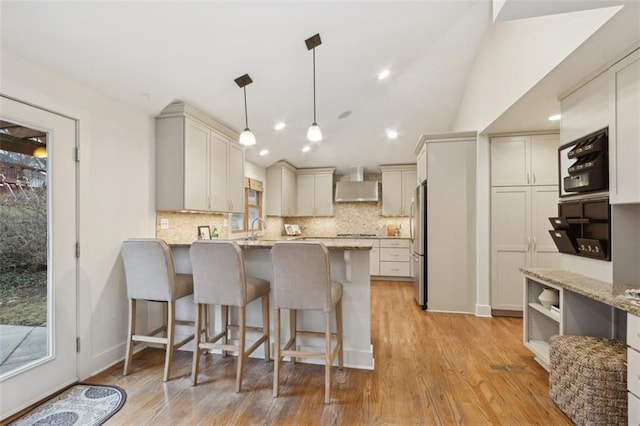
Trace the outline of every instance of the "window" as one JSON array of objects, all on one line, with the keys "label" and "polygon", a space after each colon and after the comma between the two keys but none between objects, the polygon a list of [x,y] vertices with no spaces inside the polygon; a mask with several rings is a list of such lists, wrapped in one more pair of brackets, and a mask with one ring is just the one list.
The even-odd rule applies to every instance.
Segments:
[{"label": "window", "polygon": [[245,178],[245,203],[244,213],[234,213],[230,214],[231,233],[250,232],[254,229],[259,231],[263,229],[263,223],[256,218],[262,218],[262,205],[263,187],[262,182],[254,179]]}]

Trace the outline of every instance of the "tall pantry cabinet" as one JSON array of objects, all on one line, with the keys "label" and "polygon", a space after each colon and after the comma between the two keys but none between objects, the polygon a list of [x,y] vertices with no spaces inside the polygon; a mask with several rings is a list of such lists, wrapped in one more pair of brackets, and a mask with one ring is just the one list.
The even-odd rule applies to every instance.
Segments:
[{"label": "tall pantry cabinet", "polygon": [[525,267],[558,268],[561,262],[555,246],[548,232],[551,227],[547,218],[557,216],[558,188],[558,174],[557,151],[559,144],[559,135],[554,134],[491,137],[491,306],[494,314],[506,313],[523,310],[522,276],[518,268]]}]

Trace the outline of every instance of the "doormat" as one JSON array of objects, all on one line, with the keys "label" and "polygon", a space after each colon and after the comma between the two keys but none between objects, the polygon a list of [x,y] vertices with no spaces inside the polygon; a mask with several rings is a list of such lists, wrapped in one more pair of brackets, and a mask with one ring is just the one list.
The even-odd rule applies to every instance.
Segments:
[{"label": "doormat", "polygon": [[126,391],[116,386],[91,385],[87,384],[77,384],[58,395],[40,404],[10,424],[10,426],[17,425],[63,425],[67,426],[80,425],[89,425],[94,426],[101,425],[105,422],[123,406],[126,400]]}]

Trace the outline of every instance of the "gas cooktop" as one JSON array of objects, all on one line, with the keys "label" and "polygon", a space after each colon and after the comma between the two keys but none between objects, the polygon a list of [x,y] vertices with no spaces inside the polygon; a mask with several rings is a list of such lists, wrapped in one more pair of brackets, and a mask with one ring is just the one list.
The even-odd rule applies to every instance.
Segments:
[{"label": "gas cooktop", "polygon": [[373,233],[340,233],[336,235],[338,236],[336,237],[353,238],[374,237],[377,235]]}]

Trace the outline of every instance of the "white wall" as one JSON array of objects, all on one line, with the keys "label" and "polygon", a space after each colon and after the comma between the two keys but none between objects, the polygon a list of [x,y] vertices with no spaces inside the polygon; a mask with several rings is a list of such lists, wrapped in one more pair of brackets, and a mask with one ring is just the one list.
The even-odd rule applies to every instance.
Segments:
[{"label": "white wall", "polygon": [[481,132],[486,128],[569,55],[618,11],[620,7],[613,7],[528,19],[493,23],[489,28],[478,51],[452,131],[477,130]]},{"label": "white wall", "polygon": [[121,241],[129,237],[155,236],[154,181],[154,124],[153,117],[33,62],[27,60],[3,47],[1,53],[1,91],[6,95],[79,119],[81,158],[79,176],[80,223],[79,234],[81,248],[78,299],[78,334],[82,340],[78,363],[78,378],[85,378],[122,358],[126,339],[127,301],[123,268],[119,253]]}]

